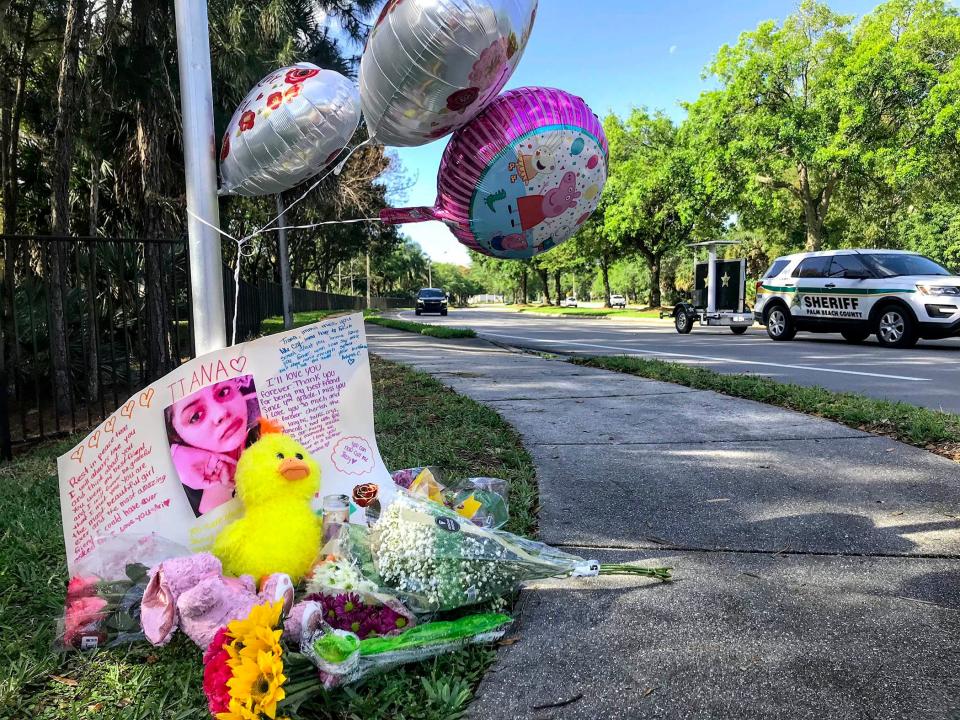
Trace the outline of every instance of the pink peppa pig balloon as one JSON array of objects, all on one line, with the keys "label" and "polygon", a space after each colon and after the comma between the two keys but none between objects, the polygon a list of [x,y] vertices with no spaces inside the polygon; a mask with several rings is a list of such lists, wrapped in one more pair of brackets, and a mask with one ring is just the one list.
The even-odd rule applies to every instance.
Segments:
[{"label": "pink peppa pig balloon", "polygon": [[601,123],[582,99],[557,89],[529,87],[508,91],[492,102],[479,116],[454,134],[444,153],[438,177],[438,197],[435,207],[386,209],[380,213],[382,221],[395,224],[439,220],[445,222],[464,246],[497,258],[525,260],[568,240],[596,209],[607,174],[608,147]]}]

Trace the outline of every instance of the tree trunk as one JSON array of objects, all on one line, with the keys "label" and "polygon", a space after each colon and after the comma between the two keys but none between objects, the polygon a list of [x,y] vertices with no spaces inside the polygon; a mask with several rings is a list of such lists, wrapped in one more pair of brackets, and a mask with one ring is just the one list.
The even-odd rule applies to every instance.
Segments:
[{"label": "tree trunk", "polygon": [[604,288],[604,308],[610,308],[611,306],[610,300],[611,292],[609,277],[609,266],[610,264],[608,258],[602,257],[600,262],[602,277]]},{"label": "tree trunk", "polygon": [[653,255],[648,260],[648,264],[650,275],[650,297],[649,304],[651,308],[656,309],[660,307],[662,302],[661,289],[661,273],[662,255]]},{"label": "tree trunk", "polygon": [[[69,184],[71,179],[76,116],[79,108],[77,85],[80,37],[86,12],[86,0],[69,0],[67,11],[57,89],[57,117],[54,133],[51,166],[51,231],[54,236],[67,236],[70,232]],[[54,240],[48,248],[46,274],[49,315],[50,354],[53,367],[53,381],[58,413],[69,412],[72,404],[67,349],[64,301],[67,263],[63,243]]]},{"label": "tree trunk", "polygon": [[557,270],[554,273],[554,284],[556,301],[556,305],[560,307],[562,298],[561,287],[561,271]]},{"label": "tree trunk", "polygon": [[[159,200],[164,194],[163,171],[164,155],[162,118],[154,104],[158,100],[148,95],[137,100],[135,108],[136,120],[136,145],[140,166],[140,190],[144,201],[140,214],[142,235],[149,240],[164,238],[165,225]],[[162,246],[157,243],[146,242],[144,248],[144,273],[146,326],[144,348],[146,356],[146,381],[152,381],[169,371],[172,367],[165,283],[163,277]],[[148,56],[163,61],[150,32],[154,22],[160,27],[166,20],[159,17],[160,5],[154,0],[133,3],[132,12],[133,21],[132,32],[135,45]]]},{"label": "tree trunk", "polygon": [[[99,332],[96,300],[97,294],[98,256],[96,245],[90,242],[87,246],[88,255],[87,308],[87,331],[84,337],[84,351],[86,359],[87,385],[87,401],[93,404],[99,397]],[[90,165],[88,235],[94,237],[99,233],[99,189],[101,173],[101,147],[95,141],[92,145],[92,156]],[[93,138],[98,138],[99,118],[94,108],[92,83],[87,81],[85,90],[88,119],[91,125]],[[83,284],[78,277],[78,284]]]},{"label": "tree trunk", "polygon": [[538,268],[537,272],[540,278],[543,288],[546,305],[552,305],[550,293],[548,272],[546,269]]},{"label": "tree trunk", "polygon": [[[26,84],[29,65],[28,58],[32,43],[34,7],[31,3],[24,25],[23,41],[17,62],[16,84],[11,99],[8,87],[3,94],[0,110],[0,190],[3,194],[3,233],[11,235],[18,232],[19,189],[18,185],[20,125],[26,96]],[[21,250],[19,242],[9,239],[4,242],[3,305],[0,315],[0,368],[6,369],[8,356],[10,360],[9,366],[15,369],[21,367],[15,315],[16,275],[16,262]],[[15,371],[13,377],[15,385],[17,376]]]},{"label": "tree trunk", "polygon": [[527,304],[528,296],[528,270],[525,265],[522,270],[521,279],[520,289],[521,293],[521,304]]},{"label": "tree trunk", "polygon": [[830,179],[822,191],[815,196],[812,190],[810,182],[809,171],[805,165],[799,164],[798,169],[801,201],[804,211],[806,235],[805,249],[809,252],[820,251],[824,238],[824,223],[835,183],[835,179]]}]

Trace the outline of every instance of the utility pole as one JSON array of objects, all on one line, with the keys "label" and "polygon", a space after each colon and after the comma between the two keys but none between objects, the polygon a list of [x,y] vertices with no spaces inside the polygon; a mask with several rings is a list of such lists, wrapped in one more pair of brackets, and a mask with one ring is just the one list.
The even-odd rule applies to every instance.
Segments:
[{"label": "utility pole", "polygon": [[286,231],[285,208],[281,192],[275,196],[278,216],[278,248],[282,298],[282,312],[285,330],[293,329],[293,304],[292,281]]},{"label": "utility pole", "polygon": [[428,287],[433,287],[432,278],[432,260],[428,259]]},{"label": "utility pole", "polygon": [[201,355],[226,346],[226,332],[220,239],[217,229],[220,225],[217,192],[216,155],[207,10],[207,0],[175,0],[187,208],[190,213],[187,220],[194,337],[196,354]]}]

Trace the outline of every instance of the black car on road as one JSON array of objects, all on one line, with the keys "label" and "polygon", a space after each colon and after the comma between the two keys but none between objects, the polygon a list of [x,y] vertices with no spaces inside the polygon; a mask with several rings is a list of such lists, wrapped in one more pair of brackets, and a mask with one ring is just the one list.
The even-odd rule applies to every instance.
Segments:
[{"label": "black car on road", "polygon": [[432,288],[424,288],[419,291],[417,295],[415,312],[418,316],[424,313],[438,313],[443,316],[448,315],[448,302],[447,295],[442,289]]}]

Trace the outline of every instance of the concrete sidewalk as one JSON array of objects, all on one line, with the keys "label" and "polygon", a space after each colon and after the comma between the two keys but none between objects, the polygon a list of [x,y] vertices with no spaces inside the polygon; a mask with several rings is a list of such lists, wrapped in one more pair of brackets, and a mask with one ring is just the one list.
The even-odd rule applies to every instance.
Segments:
[{"label": "concrete sidewalk", "polygon": [[518,429],[536,465],[540,492],[540,538],[579,554],[610,561],[639,561],[673,566],[677,580],[671,586],[621,577],[539,582],[522,594],[517,643],[500,648],[496,664],[483,682],[470,716],[477,719],[722,718],[960,718],[960,465],[921,450],[804,415],[722,395],[510,352],[480,340],[444,341],[367,326],[371,352],[430,373],[459,392],[491,406]]}]

